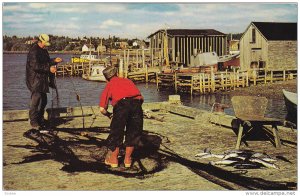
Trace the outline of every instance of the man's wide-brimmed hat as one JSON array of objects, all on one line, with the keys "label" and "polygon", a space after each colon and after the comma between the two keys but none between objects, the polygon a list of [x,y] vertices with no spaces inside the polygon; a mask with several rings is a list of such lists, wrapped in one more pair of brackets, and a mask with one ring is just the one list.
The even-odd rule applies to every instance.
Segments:
[{"label": "man's wide-brimmed hat", "polygon": [[51,45],[49,41],[50,39],[48,35],[46,34],[40,34],[39,36],[39,40],[43,43],[44,43],[45,46],[50,46]]},{"label": "man's wide-brimmed hat", "polygon": [[113,66],[109,66],[103,70],[103,74],[107,80],[111,79],[112,77],[116,75],[117,72],[117,68]]}]

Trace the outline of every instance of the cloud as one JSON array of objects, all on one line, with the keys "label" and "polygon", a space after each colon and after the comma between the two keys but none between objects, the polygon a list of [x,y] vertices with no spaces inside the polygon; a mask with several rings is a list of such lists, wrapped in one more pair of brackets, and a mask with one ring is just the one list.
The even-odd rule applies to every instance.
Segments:
[{"label": "cloud", "polygon": [[46,3],[29,3],[28,6],[29,7],[36,9],[41,9],[49,7],[48,6],[48,4]]},{"label": "cloud", "polygon": [[243,32],[251,21],[260,21],[297,22],[298,11],[298,7],[297,3],[244,3],[238,2],[226,3],[214,2],[162,3],[135,3],[127,2],[121,3],[103,2],[90,2],[86,3],[80,2],[66,2],[60,3],[56,2],[38,3],[19,3],[16,2],[12,3],[3,3],[3,33],[7,33],[7,35],[19,35],[19,33],[30,35],[35,35],[37,29],[42,29],[55,35],[76,36],[104,36],[109,35],[145,38],[152,33],[167,26],[170,28],[179,28],[202,29],[212,28],[224,33],[237,32]]},{"label": "cloud", "polygon": [[17,5],[11,4],[13,5],[5,3],[3,7],[3,12],[5,12],[18,11],[22,10],[22,6],[21,5]]},{"label": "cloud", "polygon": [[80,19],[77,17],[71,17],[70,20],[73,21],[78,21]]},{"label": "cloud", "polygon": [[76,14],[85,13],[93,14],[112,13],[121,13],[125,11],[123,10],[126,10],[125,6],[122,4],[101,3],[99,3],[95,2],[93,3],[60,3],[58,8],[57,3],[54,8],[55,8],[55,12],[70,13]]},{"label": "cloud", "polygon": [[105,21],[100,25],[100,29],[107,29],[111,27],[117,27],[122,26],[122,23],[111,19]]},{"label": "cloud", "polygon": [[135,4],[128,4],[128,9],[132,11],[137,11],[142,10],[148,12],[156,13],[158,12],[162,13],[163,12],[175,12],[179,11],[179,6],[177,4],[167,3],[163,4],[151,3],[139,3]]},{"label": "cloud", "polygon": [[3,17],[3,21],[6,23],[10,23],[12,24],[19,23],[17,24],[24,23],[22,24],[31,23],[37,22],[44,21],[44,18],[42,16],[38,17],[37,16],[36,14],[25,14],[17,15],[13,13],[12,15],[7,15],[9,16],[5,15]]}]

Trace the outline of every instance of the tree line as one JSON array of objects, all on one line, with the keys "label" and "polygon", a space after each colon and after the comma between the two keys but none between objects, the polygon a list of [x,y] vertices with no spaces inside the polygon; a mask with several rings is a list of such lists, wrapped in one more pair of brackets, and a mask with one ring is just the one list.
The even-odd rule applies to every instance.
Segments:
[{"label": "tree line", "polygon": [[[85,44],[89,44],[90,43],[96,47],[100,44],[101,40],[102,41],[102,45],[106,46],[106,48],[117,48],[112,43],[120,41],[126,41],[131,46],[135,39],[131,40],[127,39],[123,39],[113,36],[107,39],[96,37],[85,37],[81,38],[79,37],[75,38],[71,38],[67,36],[61,36],[49,35],[51,44],[48,48],[49,51],[72,51],[77,52],[81,51],[83,45]],[[34,40],[38,41],[38,37],[29,37],[31,36],[24,37],[10,36],[4,35],[3,38],[3,51],[28,51],[32,44],[33,39]]]},{"label": "tree line", "polygon": [[[85,37],[81,38],[79,37],[75,38],[71,38],[67,36],[61,36],[49,35],[51,44],[48,48],[49,51],[60,51],[58,52],[65,51],[80,52],[84,44],[88,44],[90,43],[96,47],[100,44],[101,40],[103,45],[107,48],[118,49],[113,43],[123,41],[127,42],[130,47],[136,39],[122,39],[118,37],[114,36],[110,37],[107,39],[96,37]],[[28,51],[31,46],[32,42],[29,42],[33,40],[38,40],[38,37],[23,37],[11,36],[3,35],[3,51],[9,51],[13,52],[22,51]],[[243,33],[237,33],[235,34],[228,34],[227,37],[228,40],[235,39],[239,40]]]}]

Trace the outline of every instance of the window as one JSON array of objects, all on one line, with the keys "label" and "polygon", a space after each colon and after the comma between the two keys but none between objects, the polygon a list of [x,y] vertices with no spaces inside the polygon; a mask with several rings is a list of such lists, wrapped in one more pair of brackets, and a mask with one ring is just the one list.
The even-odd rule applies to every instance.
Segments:
[{"label": "window", "polygon": [[256,43],[256,32],[254,28],[252,30],[252,42],[250,43]]},{"label": "window", "polygon": [[250,65],[250,68],[258,68],[258,62],[256,61],[252,61]]},{"label": "window", "polygon": [[259,68],[264,69],[266,66],[266,62],[264,61],[259,61]]}]

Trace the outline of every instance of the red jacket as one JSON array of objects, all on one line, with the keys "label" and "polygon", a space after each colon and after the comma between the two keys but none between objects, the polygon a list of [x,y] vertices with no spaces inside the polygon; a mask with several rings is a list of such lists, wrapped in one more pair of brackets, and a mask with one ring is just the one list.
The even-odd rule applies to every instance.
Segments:
[{"label": "red jacket", "polygon": [[134,83],[130,80],[126,78],[113,77],[110,80],[106,85],[104,89],[101,94],[100,101],[100,107],[102,107],[106,109],[108,108],[109,101],[111,100],[111,106],[115,106],[117,102],[123,98],[134,97],[134,99],[142,99],[143,101],[143,97],[141,94],[139,90]]}]

